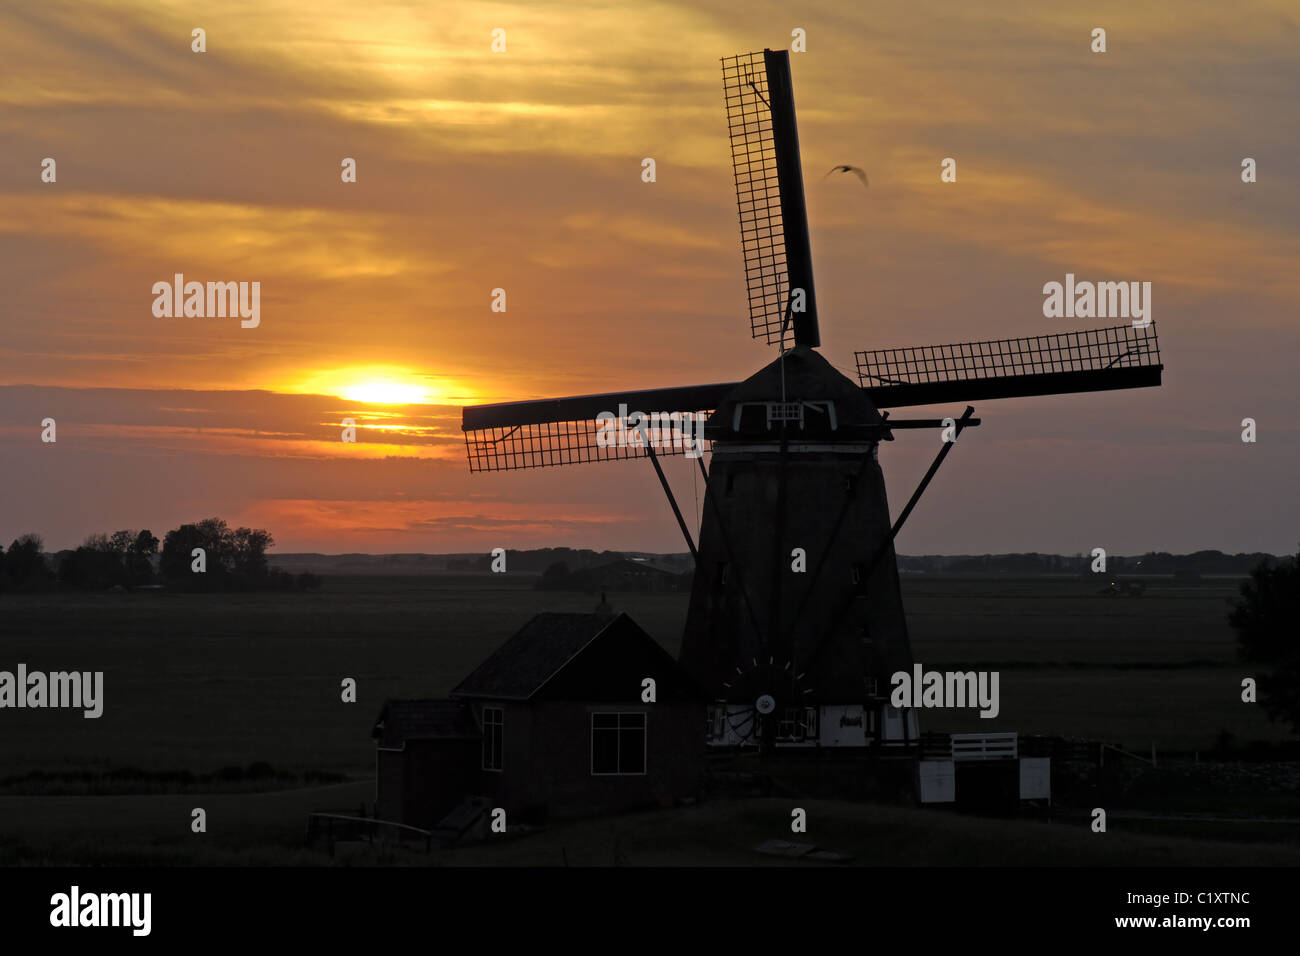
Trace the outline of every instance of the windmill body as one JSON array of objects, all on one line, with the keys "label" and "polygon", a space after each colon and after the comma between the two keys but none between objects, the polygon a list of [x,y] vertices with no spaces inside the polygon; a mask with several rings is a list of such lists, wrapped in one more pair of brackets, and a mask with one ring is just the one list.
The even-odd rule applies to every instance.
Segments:
[{"label": "windmill body", "polygon": [[[877,449],[883,419],[865,393],[811,348],[799,345],[737,387],[722,401],[704,429],[712,450],[695,575],[681,653],[682,664],[715,701],[709,741],[717,746],[765,742],[788,744],[867,743],[901,739],[908,726],[903,715],[887,707],[889,675],[912,664],[890,533],[890,514]],[[883,547],[885,560],[872,560]]]},{"label": "windmill body", "polygon": [[[841,374],[822,356],[788,53],[768,50],[721,61],[752,335],[780,348],[777,359],[743,381],[466,407],[462,417],[471,471],[511,470],[649,457],[696,563],[680,661],[713,701],[707,743],[716,746],[884,748],[917,740],[916,713],[889,707],[890,676],[913,666],[892,542],[963,428],[979,425],[969,405],[961,418],[898,420],[881,409],[1159,385],[1162,369],[1154,324],[856,353],[859,383]],[[934,462],[892,526],[878,446],[907,429],[942,429],[943,441]],[[660,465],[660,456],[683,453],[695,457],[707,483],[697,547]],[[661,421],[707,416],[702,442],[712,454],[706,469],[700,442],[649,432],[644,425],[649,414]],[[607,425],[616,416],[632,440],[609,443]]]}]

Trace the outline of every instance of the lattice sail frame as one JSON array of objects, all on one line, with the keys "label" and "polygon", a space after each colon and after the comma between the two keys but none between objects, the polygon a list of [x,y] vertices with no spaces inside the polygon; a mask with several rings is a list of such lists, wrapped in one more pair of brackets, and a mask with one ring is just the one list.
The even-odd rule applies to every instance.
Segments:
[{"label": "lattice sail frame", "polygon": [[749,304],[752,337],[779,345],[786,306],[787,264],[779,182],[764,54],[760,52],[722,58],[723,82]]},{"label": "lattice sail frame", "polygon": [[650,413],[643,430],[637,428],[636,423],[617,419],[549,422],[465,431],[466,448],[471,472],[506,471],[648,457],[647,438],[656,456],[692,454],[695,458],[711,449],[711,444],[701,436],[703,423],[713,413],[712,409],[693,412]]},{"label": "lattice sail frame", "polygon": [[1154,322],[1144,327],[1130,325],[1012,339],[855,352],[861,387],[933,384],[1067,373],[1101,372],[1127,368],[1148,368],[1161,366]]}]

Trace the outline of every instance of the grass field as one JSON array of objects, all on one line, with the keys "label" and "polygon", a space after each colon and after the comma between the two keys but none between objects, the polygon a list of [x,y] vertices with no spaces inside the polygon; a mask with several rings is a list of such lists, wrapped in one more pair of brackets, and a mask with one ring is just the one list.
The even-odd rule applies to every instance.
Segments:
[{"label": "grass field", "polygon": [[[366,798],[369,784],[357,783],[250,795],[208,794],[199,800],[178,796],[0,797],[0,819],[26,819],[23,836],[0,835],[0,865],[86,864],[165,865],[319,865],[343,862],[359,864],[583,866],[638,865],[789,865],[791,861],[759,855],[754,848],[767,839],[794,839],[853,856],[854,865],[1217,866],[1300,865],[1300,844],[1269,833],[1248,844],[1217,839],[1214,831],[1193,834],[1140,832],[1117,815],[1105,835],[1093,834],[1084,820],[1063,820],[1053,823],[973,818],[946,811],[815,799],[797,801],[807,811],[808,834],[793,838],[789,831],[790,799],[712,800],[697,806],[554,824],[526,837],[431,851],[341,845],[335,855],[303,845],[305,814],[323,805],[343,805]],[[209,832],[198,836],[189,832],[190,809],[201,804],[208,814]],[[96,820],[87,819],[87,801],[94,801]]]},{"label": "grass field", "polygon": [[[307,594],[197,595],[136,592],[0,598],[0,666],[105,671],[105,712],[97,721],[62,711],[8,711],[0,744],[0,779],[25,772],[131,767],[202,772],[260,761],[294,772],[366,773],[374,766],[369,729],[384,698],[443,695],[536,611],[592,609],[594,598],[584,594],[533,591],[527,579],[439,576],[420,578],[330,578],[322,591]],[[1233,581],[1165,588],[1155,583],[1141,599],[1099,597],[1090,582],[1068,579],[908,578],[903,581],[915,657],[929,668],[1001,670],[1001,715],[990,721],[969,712],[925,712],[923,730],[1003,730],[1105,739],[1136,748],[1208,749],[1221,729],[1241,740],[1285,740],[1288,729],[1268,722],[1257,707],[1240,703],[1241,666],[1224,616]],[[686,607],[686,595],[617,595],[612,599],[675,654]],[[341,703],[339,682],[347,676],[358,680],[358,703]]]},{"label": "grass field", "polygon": [[[374,749],[368,732],[384,698],[443,695],[536,611],[589,611],[597,600],[589,594],[533,591],[530,578],[438,575],[423,577],[328,577],[322,590],[313,593],[201,595],[138,592],[0,597],[0,668],[104,670],[104,716],[88,721],[77,712],[9,710],[0,740],[0,842],[44,831],[54,857],[80,859],[130,844],[148,858],[157,833],[96,829],[96,818],[151,820],[167,806],[166,845],[188,833],[188,806],[238,806],[250,828],[236,845],[262,848],[275,859],[298,852],[305,811],[373,800]],[[1136,751],[1209,749],[1224,730],[1240,741],[1288,739],[1287,728],[1268,723],[1258,707],[1240,703],[1240,679],[1251,671],[1239,664],[1225,614],[1237,582],[1152,583],[1143,598],[1106,598],[1087,579],[915,577],[903,581],[915,657],[929,669],[995,669],[1001,671],[1001,715],[984,721],[973,712],[926,711],[921,724],[926,731],[1003,730],[1110,740]],[[142,796],[36,796],[30,772],[64,773],[133,767],[152,772],[184,770],[199,774],[260,762],[293,774],[333,774],[356,782],[332,787],[250,795],[233,792]],[[686,595],[616,595],[612,599],[675,654],[686,609]],[[205,849],[214,862],[243,859],[257,850]],[[358,703],[342,703],[339,684],[346,676],[358,680]]]},{"label": "grass field", "polygon": [[[315,593],[204,595],[143,592],[3,597],[0,667],[25,662],[33,670],[104,670],[104,716],[90,721],[73,712],[13,710],[5,714],[6,732],[0,740],[0,774],[135,766],[152,772],[182,768],[198,772],[261,761],[292,771],[370,772],[375,757],[369,731],[384,698],[443,695],[537,610],[591,610],[595,602],[586,596],[532,591],[530,581],[498,583],[500,579],[447,577],[406,579],[360,577],[328,580],[325,590]],[[657,636],[681,627],[685,599],[677,597],[627,601],[627,608]],[[358,702],[343,704],[339,687],[344,677],[357,679]]]}]

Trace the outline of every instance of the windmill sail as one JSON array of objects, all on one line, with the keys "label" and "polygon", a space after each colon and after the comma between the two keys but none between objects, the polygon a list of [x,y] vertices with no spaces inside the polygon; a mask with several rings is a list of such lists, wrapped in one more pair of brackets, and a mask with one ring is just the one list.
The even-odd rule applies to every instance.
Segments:
[{"label": "windmill sail", "polygon": [[860,352],[855,353],[860,383],[876,407],[898,407],[939,403],[1156,386],[1160,385],[1162,368],[1154,322],[1146,327],[1124,326],[1030,337]]},{"label": "windmill sail", "polygon": [[[682,454],[709,447],[691,444],[687,439],[700,433],[683,419],[692,415],[695,422],[710,413],[736,384],[718,384],[632,391],[464,407],[462,421],[471,472],[512,470],[641,457],[649,455],[644,438],[649,437],[656,455]],[[635,412],[645,416],[646,435],[637,436],[636,420],[627,421]]]},{"label": "windmill sail", "polygon": [[815,347],[820,344],[806,210],[788,52],[768,50],[722,59],[724,89],[753,337],[771,344],[780,344],[788,327],[793,329],[795,343]]}]

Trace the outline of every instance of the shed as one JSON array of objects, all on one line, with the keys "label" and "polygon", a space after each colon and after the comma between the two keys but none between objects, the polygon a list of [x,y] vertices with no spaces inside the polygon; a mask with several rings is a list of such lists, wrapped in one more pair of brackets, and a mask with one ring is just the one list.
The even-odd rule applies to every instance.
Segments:
[{"label": "shed", "polygon": [[450,700],[389,701],[374,728],[379,749],[377,808],[381,818],[427,827],[467,797],[481,796],[507,811],[508,821],[531,822],[664,804],[695,794],[704,770],[705,699],[703,693],[673,658],[626,614],[543,613],[535,616],[453,689]]},{"label": "shed", "polygon": [[696,793],[704,768],[705,695],[675,660],[627,615],[544,613],[533,618],[452,691],[452,698],[469,704],[483,733],[478,791],[523,819],[581,815],[671,802]]},{"label": "shed", "polygon": [[480,750],[481,734],[468,704],[446,699],[387,700],[372,729],[372,736],[376,741],[376,768],[377,784],[375,813],[378,818],[430,830],[462,801],[473,785],[476,772],[475,764]]}]

